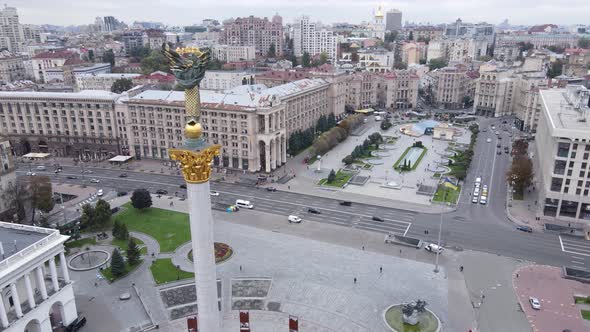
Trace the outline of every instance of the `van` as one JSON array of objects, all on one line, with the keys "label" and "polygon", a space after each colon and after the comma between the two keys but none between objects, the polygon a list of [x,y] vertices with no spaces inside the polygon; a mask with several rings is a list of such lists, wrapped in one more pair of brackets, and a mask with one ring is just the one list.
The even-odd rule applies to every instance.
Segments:
[{"label": "van", "polygon": [[251,209],[255,208],[254,207],[249,201],[245,200],[238,199],[235,204],[236,206]]}]

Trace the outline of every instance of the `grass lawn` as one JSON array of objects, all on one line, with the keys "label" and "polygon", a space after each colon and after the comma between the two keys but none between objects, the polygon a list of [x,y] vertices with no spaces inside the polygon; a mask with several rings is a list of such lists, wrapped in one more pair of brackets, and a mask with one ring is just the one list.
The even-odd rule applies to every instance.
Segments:
[{"label": "grass lawn", "polygon": [[190,241],[190,230],[188,214],[166,210],[151,207],[142,212],[132,207],[130,203],[126,203],[126,208],[117,214],[116,218],[120,221],[126,224],[129,230],[141,232],[149,235],[156,239],[159,243],[161,252],[172,252],[182,244]]},{"label": "grass lawn", "polygon": [[329,186],[338,187],[342,188],[349,180],[352,176],[353,175],[347,172],[342,172],[340,169],[336,174],[334,182],[328,183],[327,178],[320,180],[319,184],[321,185],[325,185]]},{"label": "grass lawn", "polygon": [[82,247],[86,245],[95,245],[96,243],[96,241],[94,237],[90,237],[92,238],[84,238],[77,240],[65,242],[64,245],[67,248]]},{"label": "grass lawn", "polygon": [[131,266],[127,264],[125,266],[125,273],[121,276],[117,278],[115,278],[112,274],[110,266],[104,269],[100,270],[100,273],[110,282],[112,282],[125,276],[134,270],[139,266],[140,266],[143,261],[144,260],[140,260],[136,265]]},{"label": "grass lawn", "polygon": [[[404,152],[396,162],[393,166],[393,168],[399,171],[401,171],[401,165],[406,155],[413,146],[409,146]],[[420,163],[426,153],[428,149],[426,147],[422,147],[422,152],[414,164],[411,165],[411,170],[415,170]]]},{"label": "grass lawn", "polygon": [[433,201],[438,202],[448,202],[454,204],[456,204],[459,197],[461,187],[459,185],[457,191],[442,185],[439,185],[433,199]]},{"label": "grass lawn", "polygon": [[590,320],[590,311],[586,310],[581,310],[582,317],[586,320]]},{"label": "grass lawn", "polygon": [[410,332],[433,332],[437,330],[438,324],[437,320],[432,314],[427,311],[421,315],[420,320],[418,324],[414,326],[407,324],[403,323],[402,317],[401,306],[396,306],[389,308],[385,315],[385,318],[389,326],[397,331]]},{"label": "grass lawn", "polygon": [[[128,244],[128,240],[123,240],[113,239],[110,244],[119,248],[121,252],[126,252]],[[140,240],[136,238],[133,238],[138,247],[140,247],[144,245],[144,243]],[[147,252],[147,247],[146,250]]]},{"label": "grass lawn", "polygon": [[177,269],[172,263],[170,257],[165,259],[157,259],[150,267],[151,272],[155,281],[158,284],[190,278],[194,278],[194,273],[182,271]]},{"label": "grass lawn", "polygon": [[576,304],[590,304],[590,298],[588,297],[576,297],[575,295],[574,299]]}]

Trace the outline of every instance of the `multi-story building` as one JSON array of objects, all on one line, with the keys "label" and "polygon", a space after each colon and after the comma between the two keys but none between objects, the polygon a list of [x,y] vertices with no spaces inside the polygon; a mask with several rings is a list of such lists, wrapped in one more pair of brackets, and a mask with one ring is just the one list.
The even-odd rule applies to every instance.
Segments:
[{"label": "multi-story building", "polygon": [[32,63],[34,78],[37,82],[49,82],[46,71],[49,69],[63,67],[67,60],[71,59],[75,59],[79,60],[79,56],[73,52],[67,51],[48,51],[35,55],[32,59]]},{"label": "multi-story building", "polygon": [[590,181],[588,177],[590,161],[590,121],[588,117],[590,113],[589,100],[590,92],[584,86],[568,86],[564,89],[549,89],[540,91],[541,105],[541,111],[536,138],[536,162],[535,179],[539,193],[537,209],[537,216],[543,219],[551,220],[578,221],[590,226]]},{"label": "multi-story building", "polygon": [[514,33],[501,33],[496,36],[496,47],[512,46],[516,46],[520,43],[531,43],[535,49],[545,48],[550,46],[554,46],[566,48],[571,48],[576,47],[579,37],[577,34],[563,33],[520,33],[516,32]]},{"label": "multi-story building", "polygon": [[402,61],[408,65],[419,64],[421,60],[426,60],[427,46],[424,42],[415,42],[411,41],[409,42],[405,42],[402,46],[402,58],[401,56]]},{"label": "multi-story building", "polygon": [[155,49],[159,50],[162,46],[165,41],[166,41],[166,37],[163,31],[161,30],[153,29],[149,29],[144,32],[143,37],[143,45],[151,49]]},{"label": "multi-story building", "polygon": [[210,70],[205,72],[205,75],[203,79],[200,84],[201,89],[214,90],[227,90],[243,85],[250,85],[255,83],[255,74],[250,72],[240,71],[220,71]]},{"label": "multi-story building", "polygon": [[237,46],[254,46],[256,51],[256,55],[262,56],[266,56],[272,44],[274,46],[276,55],[279,56],[282,54],[283,46],[283,31],[282,18],[276,14],[270,22],[267,18],[260,18],[252,16],[237,19],[224,22],[224,28],[221,34],[220,40],[222,44]]},{"label": "multi-story building", "polygon": [[493,44],[494,38],[494,25],[490,24],[484,22],[475,24],[462,22],[462,19],[458,19],[454,22],[446,25],[444,31],[444,36],[451,39],[465,37],[486,39],[490,45]]},{"label": "multi-story building", "polygon": [[25,41],[29,41],[37,43],[41,43],[41,32],[38,26],[33,25],[29,24],[25,24],[21,25],[23,33],[23,36]]},{"label": "multi-story building", "polygon": [[429,62],[433,59],[449,59],[449,40],[440,38],[442,39],[435,39],[430,41],[427,48],[427,62]]},{"label": "multi-story building", "polygon": [[104,91],[83,91],[76,93],[31,92],[0,92],[0,131],[10,138],[12,146],[18,155],[22,155],[32,151],[37,152],[47,152],[58,157],[77,157],[83,159],[101,159],[124,152],[118,131],[115,110],[115,102],[119,95]]},{"label": "multi-story building", "polygon": [[12,221],[12,216],[15,212],[13,208],[13,202],[15,198],[11,196],[10,190],[16,183],[16,176],[15,167],[12,150],[8,137],[4,136],[0,136],[0,216],[1,220]]},{"label": "multi-story building", "polygon": [[6,49],[12,52],[19,52],[22,50],[24,39],[24,35],[20,25],[17,10],[16,8],[5,5],[4,9],[0,9],[0,49]]},{"label": "multi-story building", "polygon": [[64,65],[60,67],[48,68],[45,71],[44,82],[50,82],[59,81],[69,86],[73,87],[76,83],[76,77],[80,75],[99,74],[111,73],[111,68],[110,63],[88,63],[76,58],[72,58],[65,61]]},{"label": "multi-story building", "polygon": [[520,48],[516,45],[505,45],[503,46],[499,46],[495,47],[493,51],[494,53],[493,55],[494,59],[501,61],[515,61],[518,57],[520,53]]},{"label": "multi-story building", "polygon": [[436,82],[434,90],[434,99],[437,106],[452,109],[460,108],[464,106],[464,98],[469,95],[469,81],[472,80],[466,67],[461,65],[458,65],[453,67],[447,67],[438,69],[433,72],[433,76],[436,78]]},{"label": "multi-story building", "polygon": [[384,103],[386,108],[396,110],[411,109],[416,106],[418,97],[418,88],[420,79],[414,71],[410,70],[395,70],[395,71],[382,75],[381,77],[385,90],[385,99]]},{"label": "multi-story building", "polygon": [[329,60],[333,61],[337,59],[337,38],[332,31],[329,31],[325,29],[317,29],[319,28],[316,23],[310,22],[309,16],[300,16],[292,26],[291,37],[293,40],[294,55],[300,57],[307,52],[310,56],[319,55],[322,53],[326,54]]},{"label": "multi-story building", "polygon": [[267,71],[256,74],[256,83],[265,85],[270,88],[303,79],[312,78],[312,74],[307,71],[301,71],[293,70],[285,71],[281,70],[277,71],[273,70],[271,71]]},{"label": "multi-story building", "polygon": [[115,31],[118,27],[118,23],[114,16],[106,16],[103,18],[104,26],[104,31],[106,32],[110,32]]},{"label": "multi-story building", "polygon": [[98,90],[111,91],[111,87],[117,80],[122,79],[127,79],[132,80],[141,76],[140,74],[133,74],[111,73],[104,73],[100,74],[80,74],[75,77],[76,81],[75,88],[76,91],[85,90]]},{"label": "multi-story building", "polygon": [[128,30],[130,31],[125,31],[121,36],[124,47],[127,54],[129,55],[132,49],[145,46],[144,45],[144,35],[143,31],[139,30]]},{"label": "multi-story building", "polygon": [[[357,51],[358,59],[358,68],[362,70],[366,70],[372,72],[383,73],[392,70],[394,65],[394,52],[381,48],[379,49],[362,49]],[[349,52],[343,52],[342,55],[341,62],[347,63],[352,61],[353,53]]]},{"label": "multi-story building", "polygon": [[566,62],[563,68],[563,74],[572,77],[582,77],[590,73],[590,49],[566,49],[565,53],[566,57]]},{"label": "multi-story building", "polygon": [[419,41],[432,41],[438,39],[442,37],[444,33],[444,29],[440,27],[430,26],[417,26],[405,28],[405,35],[409,35],[411,31],[414,40]]},{"label": "multi-story building", "polygon": [[369,72],[352,73],[346,81],[346,95],[347,99],[346,104],[351,106],[357,109],[361,109],[374,106],[378,104],[378,98],[377,100],[379,80],[376,80],[376,75]]},{"label": "multi-story building", "polygon": [[478,59],[482,56],[487,55],[488,41],[483,38],[456,38],[449,41],[449,61],[454,62],[470,62]]},{"label": "multi-story building", "polygon": [[388,31],[400,31],[402,28],[402,12],[396,9],[390,9],[386,14],[386,25],[385,30]]},{"label": "multi-story building", "polygon": [[6,51],[2,51],[4,52],[0,52],[0,82],[4,83],[4,84],[13,82],[19,80],[24,80],[26,77],[26,70],[24,64],[24,60],[23,56],[13,54]]},{"label": "multi-story building", "polygon": [[[73,288],[66,262],[63,243],[69,238],[57,230],[4,222],[0,222],[0,235],[3,248],[3,254],[0,263],[0,316],[0,328],[7,332],[34,331],[54,331],[55,327],[68,326],[77,318],[77,313]],[[59,266],[55,261],[59,258]]]},{"label": "multi-story building", "polygon": [[223,62],[229,62],[250,61],[256,59],[256,51],[255,46],[226,45],[216,44],[211,47],[212,53],[213,58]]}]

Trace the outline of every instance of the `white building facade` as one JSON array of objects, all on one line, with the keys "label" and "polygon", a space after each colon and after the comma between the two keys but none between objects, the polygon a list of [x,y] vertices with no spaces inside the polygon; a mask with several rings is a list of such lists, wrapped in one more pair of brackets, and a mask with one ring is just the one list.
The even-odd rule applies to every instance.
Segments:
[{"label": "white building facade", "polygon": [[329,60],[333,61],[337,59],[337,36],[331,31],[323,29],[318,29],[317,24],[310,21],[309,16],[302,16],[296,20],[292,27],[292,35],[294,51],[295,56],[300,57],[307,52],[310,56],[319,55],[324,52],[328,57]]},{"label": "white building facade", "polygon": [[255,74],[243,71],[225,71],[207,70],[203,79],[200,84],[201,89],[208,90],[228,90],[239,86],[244,85],[254,84],[255,78]]},{"label": "white building facade", "polygon": [[231,62],[250,61],[256,59],[256,50],[255,46],[226,45],[218,44],[211,47],[212,51],[212,56],[213,58],[223,62]]}]

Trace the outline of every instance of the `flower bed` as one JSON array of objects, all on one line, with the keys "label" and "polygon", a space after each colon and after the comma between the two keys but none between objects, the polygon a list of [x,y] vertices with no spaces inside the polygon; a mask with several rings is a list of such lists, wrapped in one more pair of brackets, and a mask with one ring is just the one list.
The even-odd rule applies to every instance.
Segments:
[{"label": "flower bed", "polygon": [[[215,242],[214,244],[215,256],[215,260],[216,264],[218,264],[227,260],[233,255],[233,249],[228,245],[224,243]],[[193,257],[192,250],[188,252],[188,257],[190,261],[193,261]]]}]

